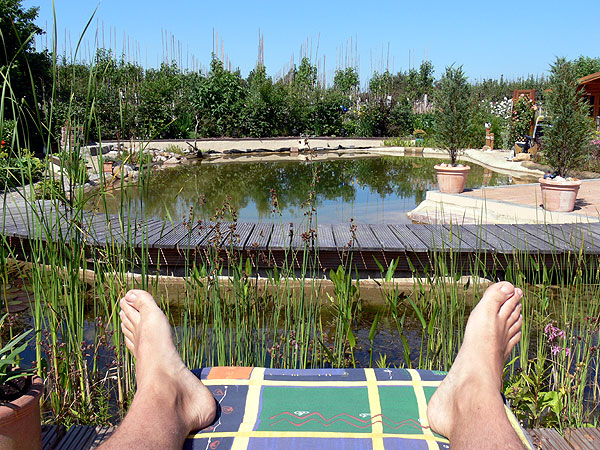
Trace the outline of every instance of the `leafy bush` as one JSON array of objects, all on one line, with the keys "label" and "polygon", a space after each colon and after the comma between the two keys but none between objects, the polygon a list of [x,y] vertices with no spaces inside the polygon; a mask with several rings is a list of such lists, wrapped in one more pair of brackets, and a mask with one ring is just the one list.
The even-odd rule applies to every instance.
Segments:
[{"label": "leafy bush", "polygon": [[385,136],[387,133],[387,126],[389,114],[389,109],[384,102],[372,102],[360,108],[358,128],[358,134],[365,137],[372,136]]},{"label": "leafy bush", "polygon": [[588,116],[588,103],[577,89],[577,77],[573,65],[564,58],[557,58],[556,62],[551,66],[550,89],[546,95],[546,109],[549,125],[545,130],[543,141],[544,146],[543,155],[550,166],[562,177],[566,177],[568,171],[580,166],[585,162],[592,130],[590,120]]},{"label": "leafy bush", "polygon": [[4,189],[29,184],[35,182],[40,179],[43,173],[43,164],[40,159],[32,156],[27,150],[23,150],[20,156],[4,158],[0,159],[0,189]]},{"label": "leafy bush", "polygon": [[452,166],[455,166],[459,152],[462,149],[468,144],[470,112],[469,109],[469,99],[470,87],[461,66],[458,67],[448,66],[441,80],[439,90],[436,97],[437,103],[437,131],[440,144],[448,153],[450,157]]},{"label": "leafy bush", "polygon": [[510,123],[510,135],[511,143],[524,141],[526,135],[529,135],[531,126],[535,116],[536,106],[534,102],[527,96],[521,94],[516,102],[513,106]]},{"label": "leafy bush", "polygon": [[[12,337],[5,342],[4,339],[0,339],[0,385],[14,379],[28,376],[33,374],[33,370],[15,370],[19,365],[19,359],[21,354],[26,348],[31,338],[30,336],[34,329],[30,329],[22,333]],[[4,328],[6,318],[9,316],[7,312],[0,319],[0,332]],[[3,398],[4,401],[8,399]]]},{"label": "leafy bush", "polygon": [[411,134],[414,129],[415,115],[412,109],[412,104],[405,98],[404,100],[397,103],[390,111],[389,126],[389,136],[405,136]]},{"label": "leafy bush", "polygon": [[47,178],[38,183],[34,187],[35,200],[63,199],[65,198],[65,195],[62,183],[58,180]]},{"label": "leafy bush", "polygon": [[16,127],[16,121],[12,120],[5,120],[0,123],[0,158],[5,158],[11,156],[12,152],[12,147],[14,143],[13,135]]}]

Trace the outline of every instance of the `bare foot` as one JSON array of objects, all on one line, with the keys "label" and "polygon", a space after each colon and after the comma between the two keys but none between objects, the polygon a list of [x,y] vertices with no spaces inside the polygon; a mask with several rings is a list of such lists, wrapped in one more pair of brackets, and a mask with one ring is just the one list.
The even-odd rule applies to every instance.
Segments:
[{"label": "bare foot", "polygon": [[500,282],[489,287],[469,317],[462,345],[449,373],[440,385],[429,402],[427,413],[430,426],[435,432],[452,439],[452,432],[457,425],[459,416],[466,414],[473,414],[487,398],[501,402],[502,374],[505,361],[513,348],[520,339],[522,322],[521,305],[522,291],[507,282]]},{"label": "bare foot", "polygon": [[136,359],[137,396],[151,402],[155,402],[158,408],[170,408],[173,414],[179,415],[180,422],[188,432],[206,427],[214,420],[216,409],[214,399],[204,384],[185,366],[174,345],[171,327],[166,317],[150,294],[141,290],[130,290],[120,302],[121,310],[120,314],[121,326],[128,349],[132,352]]}]

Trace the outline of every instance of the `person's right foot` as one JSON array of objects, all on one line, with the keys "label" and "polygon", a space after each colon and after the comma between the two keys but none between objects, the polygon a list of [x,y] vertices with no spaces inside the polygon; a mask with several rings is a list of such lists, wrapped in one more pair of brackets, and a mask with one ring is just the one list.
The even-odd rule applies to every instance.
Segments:
[{"label": "person's right foot", "polygon": [[463,342],[456,358],[448,374],[435,392],[428,405],[427,414],[430,426],[436,432],[449,438],[459,414],[469,414],[469,409],[483,400],[486,395],[497,396],[500,402],[500,391],[502,387],[502,377],[504,364],[512,349],[520,339],[522,322],[521,305],[522,291],[507,282],[500,282],[489,287],[469,317],[466,328]]},{"label": "person's right foot", "polygon": [[121,328],[124,334],[127,347],[136,358],[136,377],[138,393],[142,393],[144,398],[156,402],[156,408],[172,408],[174,414],[180,415],[180,421],[189,432],[203,428],[211,424],[215,418],[216,408],[214,398],[204,384],[185,366],[174,345],[171,327],[166,317],[150,294],[141,290],[130,290],[120,302]]}]

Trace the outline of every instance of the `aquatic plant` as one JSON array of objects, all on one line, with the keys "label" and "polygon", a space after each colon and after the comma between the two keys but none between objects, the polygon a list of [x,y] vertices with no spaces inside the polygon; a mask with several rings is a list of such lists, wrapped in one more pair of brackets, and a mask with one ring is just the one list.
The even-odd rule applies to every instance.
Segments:
[{"label": "aquatic plant", "polygon": [[[495,264],[496,255],[480,250],[468,261],[462,260],[447,236],[430,236],[438,248],[427,261],[411,260],[407,270],[415,279],[410,293],[399,288],[397,260],[381,264],[381,290],[385,307],[367,308],[361,298],[361,280],[353,264],[351,245],[345,250],[341,265],[325,280],[312,246],[318,246],[315,186],[322,176],[315,171],[307,184],[306,222],[300,230],[282,222],[275,226],[287,243],[291,231],[302,236],[300,249],[289,244],[282,260],[277,261],[267,252],[249,255],[235,250],[236,215],[229,201],[222,204],[213,230],[215,238],[203,254],[191,248],[182,251],[182,288],[165,287],[165,274],[169,270],[148,246],[149,230],[142,211],[134,210],[124,178],[108,180],[100,173],[100,189],[91,198],[83,195],[85,174],[64,158],[61,183],[67,187],[63,193],[50,188],[43,208],[34,201],[33,173],[24,170],[21,199],[32,213],[29,228],[31,239],[28,247],[0,233],[0,279],[5,287],[8,279],[23,278],[31,289],[29,311],[20,315],[35,336],[33,369],[45,378],[45,419],[51,422],[93,424],[115,423],[126,412],[136,384],[134,366],[118,324],[119,299],[132,287],[151,290],[174,325],[177,348],[190,368],[211,365],[250,365],[293,368],[343,367],[367,365],[449,369],[463,338],[465,319],[482,293],[484,280],[505,279],[524,288],[523,313],[525,319],[521,344],[515,348],[506,369],[507,380],[520,389],[511,399],[525,399],[517,408],[528,423],[542,423],[552,410],[550,422],[562,428],[597,423],[599,353],[598,306],[600,267],[597,260],[573,251],[564,266],[515,250],[515,258],[506,266]],[[74,128],[83,127],[83,134],[102,137],[103,124],[95,108],[94,88],[82,104],[67,104],[63,112]],[[16,128],[23,129],[23,115],[37,117],[49,149],[54,141],[54,103],[47,104],[47,116],[28,110],[11,94],[4,102],[16,111]],[[86,224],[87,210],[93,210],[107,221],[107,245],[95,246]],[[179,220],[186,227],[204,226],[193,207],[185,217],[167,217],[166,227]],[[150,189],[150,167],[143,163],[135,185],[146,197]],[[15,133],[14,148],[30,148],[26,132]],[[118,195],[119,211],[114,217],[108,214],[107,197]],[[264,276],[257,271],[259,259],[271,260],[271,268]],[[281,202],[276,191],[271,192],[271,205],[276,214]],[[70,146],[74,162],[81,158],[81,145]],[[3,208],[4,218],[14,208],[5,197]],[[54,88],[59,83],[54,56]],[[89,82],[96,88],[101,79],[92,77]],[[229,235],[231,245],[218,246]],[[5,78],[2,92],[11,92]],[[554,334],[549,350],[547,337]],[[552,356],[552,344],[560,349]],[[548,325],[564,331],[554,333]],[[141,161],[143,148],[135,156]],[[48,158],[43,169],[51,168]],[[458,276],[465,273],[470,282]]]}]

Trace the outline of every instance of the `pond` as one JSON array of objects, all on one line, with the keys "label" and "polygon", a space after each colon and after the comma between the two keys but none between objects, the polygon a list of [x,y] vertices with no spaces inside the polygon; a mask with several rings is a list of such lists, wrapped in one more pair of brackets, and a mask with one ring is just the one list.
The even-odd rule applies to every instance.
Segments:
[{"label": "pond", "polygon": [[[146,187],[132,186],[111,191],[105,200],[109,213],[117,213],[125,203],[130,209],[128,215],[162,219],[169,216],[175,221],[187,216],[193,206],[196,219],[209,220],[226,204],[227,212],[219,218],[232,221],[231,209],[237,212],[237,221],[247,222],[303,223],[307,209],[306,202],[314,185],[314,203],[319,223],[333,223],[346,222],[353,218],[355,223],[411,223],[406,214],[424,201],[427,190],[437,189],[434,165],[446,161],[419,157],[395,157],[367,155],[351,159],[337,153],[333,158],[309,161],[302,157],[281,156],[277,161],[245,162],[218,162],[204,161],[152,173]],[[479,188],[484,185],[494,186],[514,183],[510,176],[493,172],[470,162],[471,169],[466,182],[467,189]]]}]

